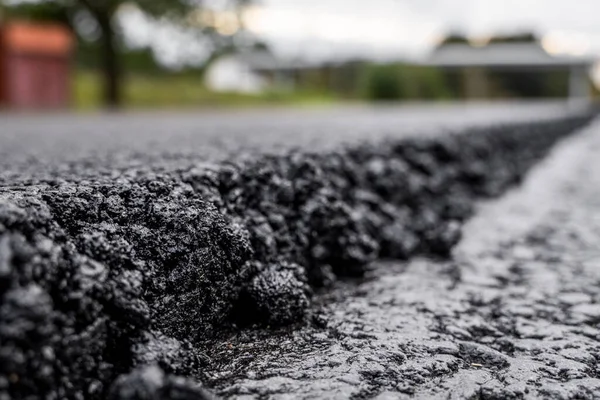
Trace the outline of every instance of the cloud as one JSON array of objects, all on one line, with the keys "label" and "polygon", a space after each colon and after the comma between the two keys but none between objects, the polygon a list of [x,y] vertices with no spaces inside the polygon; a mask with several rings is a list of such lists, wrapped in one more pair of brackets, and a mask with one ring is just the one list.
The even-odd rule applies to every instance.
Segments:
[{"label": "cloud", "polygon": [[398,0],[372,0],[368,2],[360,2],[344,0],[305,0],[301,1],[283,0],[264,0],[260,6],[253,9],[248,25],[251,29],[260,34],[277,50],[292,55],[309,57],[317,52],[333,57],[353,57],[396,58],[420,52],[438,35],[438,24],[427,15],[416,12],[409,6]]},{"label": "cloud", "polygon": [[[429,15],[443,25],[447,27],[463,27],[467,30],[473,31],[482,30],[510,30],[527,28],[545,30],[573,30],[577,29],[589,32],[600,32],[600,27],[597,22],[600,11],[600,1],[596,0],[455,0],[398,0],[418,11]],[[353,2],[357,7],[359,2]]]},{"label": "cloud", "polygon": [[[432,45],[432,37],[446,32],[457,31],[475,35],[482,34],[488,35],[532,31],[542,36],[550,32],[566,32],[571,35],[584,35],[591,44],[590,49],[600,54],[600,26],[597,22],[600,11],[600,0],[379,0],[262,0],[265,10],[283,13],[280,17],[273,17],[278,27],[264,34],[278,47],[285,48],[286,39],[316,47],[325,42],[336,43],[336,52],[343,52],[344,48],[363,52],[368,48],[380,54],[386,51],[391,55],[423,53]],[[296,31],[285,37],[286,26],[294,26]]]}]

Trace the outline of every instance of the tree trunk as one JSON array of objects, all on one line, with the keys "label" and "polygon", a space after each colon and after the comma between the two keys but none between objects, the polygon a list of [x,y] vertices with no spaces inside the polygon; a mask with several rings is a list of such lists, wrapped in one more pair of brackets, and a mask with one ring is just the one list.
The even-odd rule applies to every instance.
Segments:
[{"label": "tree trunk", "polygon": [[109,109],[116,109],[120,107],[122,102],[121,90],[122,88],[122,72],[120,67],[117,37],[112,24],[112,15],[108,14],[98,16],[98,21],[102,34],[102,64],[104,79],[104,92],[103,96],[104,106]]}]

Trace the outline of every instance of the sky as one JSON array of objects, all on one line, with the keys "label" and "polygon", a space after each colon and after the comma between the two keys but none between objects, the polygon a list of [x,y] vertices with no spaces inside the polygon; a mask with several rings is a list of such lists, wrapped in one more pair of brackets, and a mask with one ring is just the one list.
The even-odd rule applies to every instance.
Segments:
[{"label": "sky", "polygon": [[[473,36],[534,31],[541,36],[548,35],[557,36],[590,54],[600,56],[600,0],[261,0],[244,14],[244,20],[249,30],[269,44],[276,53],[286,57],[316,59],[365,57],[375,59],[416,59],[424,57],[447,32],[460,31]],[[143,18],[130,13],[123,24],[132,43],[140,45],[151,43],[161,61],[175,65],[189,58],[198,62],[207,56],[205,44],[188,42],[183,46],[173,46],[175,33],[167,27],[160,28],[144,26]]]}]

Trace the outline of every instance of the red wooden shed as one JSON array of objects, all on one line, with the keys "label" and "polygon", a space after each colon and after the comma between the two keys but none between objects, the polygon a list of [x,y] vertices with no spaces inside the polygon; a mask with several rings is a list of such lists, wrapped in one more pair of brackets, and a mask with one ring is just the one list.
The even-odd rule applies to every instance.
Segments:
[{"label": "red wooden shed", "polygon": [[70,66],[74,40],[70,31],[63,26],[47,24],[42,25],[22,22],[12,22],[0,27],[0,104],[5,107],[23,109],[62,108],[69,106],[71,96],[70,81]]}]

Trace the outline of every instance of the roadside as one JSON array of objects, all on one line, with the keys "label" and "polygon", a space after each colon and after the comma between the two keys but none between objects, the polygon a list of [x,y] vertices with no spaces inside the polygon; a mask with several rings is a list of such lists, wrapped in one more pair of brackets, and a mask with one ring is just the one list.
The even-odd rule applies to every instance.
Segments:
[{"label": "roadside", "polygon": [[[203,83],[203,76],[199,73],[188,73],[186,74],[162,74],[155,76],[151,75],[135,74],[128,76],[124,83],[124,108],[129,110],[146,109],[171,110],[212,108],[250,108],[275,106],[316,107],[332,106],[340,103],[341,99],[334,94],[325,91],[307,90],[290,91],[286,90],[273,90],[252,94],[229,92],[217,92],[207,89]],[[72,77],[73,95],[73,108],[77,111],[86,111],[102,109],[102,79],[99,74],[87,71],[79,71]]]}]

